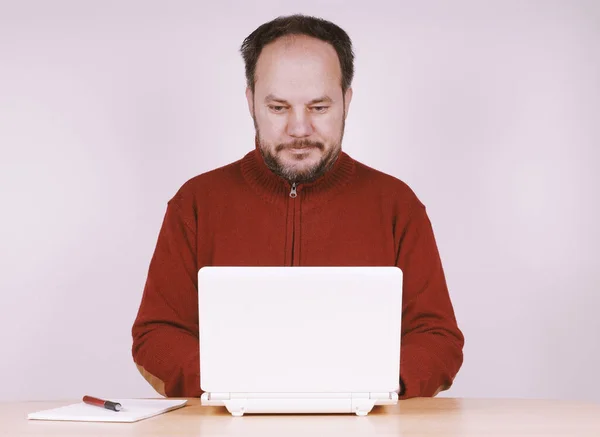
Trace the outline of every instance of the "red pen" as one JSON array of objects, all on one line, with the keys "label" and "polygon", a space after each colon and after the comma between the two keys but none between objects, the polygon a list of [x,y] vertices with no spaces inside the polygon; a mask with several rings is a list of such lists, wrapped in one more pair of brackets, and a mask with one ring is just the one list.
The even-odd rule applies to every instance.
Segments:
[{"label": "red pen", "polygon": [[101,407],[115,411],[119,412],[122,408],[121,403],[118,403],[89,396],[85,395],[83,398],[83,402],[87,404]]}]

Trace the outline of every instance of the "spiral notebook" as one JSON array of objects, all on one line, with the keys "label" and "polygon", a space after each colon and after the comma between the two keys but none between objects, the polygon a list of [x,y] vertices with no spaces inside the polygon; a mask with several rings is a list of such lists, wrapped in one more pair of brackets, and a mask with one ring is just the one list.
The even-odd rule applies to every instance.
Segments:
[{"label": "spiral notebook", "polygon": [[87,404],[82,402],[56,408],[44,410],[28,414],[28,419],[33,420],[63,421],[106,422],[119,422],[130,423],[145,419],[165,413],[184,406],[188,400],[156,399],[114,399],[115,402],[119,402],[122,406],[122,410],[118,412]]}]

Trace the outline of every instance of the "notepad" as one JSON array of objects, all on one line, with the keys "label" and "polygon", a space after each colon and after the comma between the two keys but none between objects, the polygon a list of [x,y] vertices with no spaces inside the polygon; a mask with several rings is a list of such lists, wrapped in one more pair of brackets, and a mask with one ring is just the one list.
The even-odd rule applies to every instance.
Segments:
[{"label": "notepad", "polygon": [[130,423],[149,418],[184,406],[188,400],[154,399],[110,399],[114,401],[122,404],[122,410],[118,412],[87,404],[82,402],[52,409],[44,410],[28,414],[28,419],[35,420],[64,421],[107,422],[126,422]]}]

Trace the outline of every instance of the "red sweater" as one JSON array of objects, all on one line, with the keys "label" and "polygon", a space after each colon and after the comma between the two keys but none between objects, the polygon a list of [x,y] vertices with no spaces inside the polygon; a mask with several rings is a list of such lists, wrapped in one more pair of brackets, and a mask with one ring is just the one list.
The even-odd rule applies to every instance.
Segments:
[{"label": "red sweater", "polygon": [[395,178],[361,164],[342,152],[332,169],[316,182],[297,186],[297,197],[290,196],[290,184],[277,176],[266,167],[259,152],[256,148],[238,161],[195,177],[185,183],[169,202],[152,259],[138,314],[133,326],[133,358],[143,376],[163,395],[178,397],[197,397],[201,395],[199,383],[199,361],[197,271],[205,265],[399,266],[403,272],[403,311],[400,377],[403,389],[400,397],[431,396],[449,387],[462,364],[464,338],[456,322],[433,232],[424,206],[406,184]]}]

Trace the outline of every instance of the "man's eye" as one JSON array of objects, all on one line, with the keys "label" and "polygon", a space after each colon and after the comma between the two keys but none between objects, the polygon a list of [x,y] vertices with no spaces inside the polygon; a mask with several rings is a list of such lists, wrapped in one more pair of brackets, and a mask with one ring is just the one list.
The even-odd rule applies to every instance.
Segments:
[{"label": "man's eye", "polygon": [[326,106],[313,106],[312,109],[316,112],[320,113],[324,112],[329,108]]},{"label": "man's eye", "polygon": [[286,108],[283,106],[275,106],[271,105],[270,108],[273,112],[280,112],[284,110]]}]

